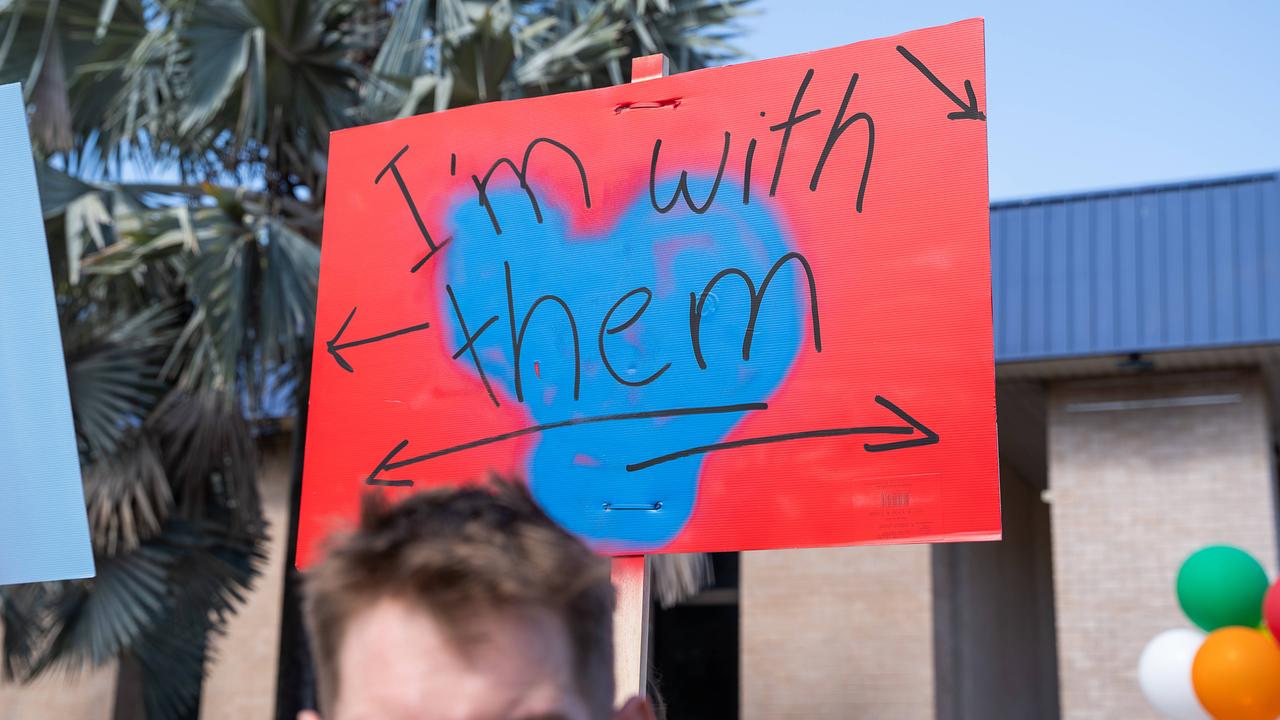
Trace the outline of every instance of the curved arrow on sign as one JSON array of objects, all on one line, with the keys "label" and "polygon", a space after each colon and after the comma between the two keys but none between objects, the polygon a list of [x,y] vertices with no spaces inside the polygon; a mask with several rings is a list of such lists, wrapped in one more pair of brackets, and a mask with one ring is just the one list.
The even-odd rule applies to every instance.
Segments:
[{"label": "curved arrow on sign", "polygon": [[[767,409],[767,403],[746,403],[734,405],[656,410],[574,418],[558,422],[532,426],[401,459],[400,454],[408,445],[408,440],[401,441],[379,462],[366,480],[367,485],[412,487],[415,481],[407,479],[386,479],[382,474],[449,454],[548,430],[584,424],[687,415],[744,412]],[[938,434],[883,397],[876,395],[875,401],[895,414],[908,425],[847,427],[810,430],[729,441],[684,449],[629,465],[626,471],[634,472],[677,459],[718,450],[815,438],[854,435],[912,435],[909,439],[877,443],[864,443],[865,452],[881,452],[935,444],[939,442]]]}]

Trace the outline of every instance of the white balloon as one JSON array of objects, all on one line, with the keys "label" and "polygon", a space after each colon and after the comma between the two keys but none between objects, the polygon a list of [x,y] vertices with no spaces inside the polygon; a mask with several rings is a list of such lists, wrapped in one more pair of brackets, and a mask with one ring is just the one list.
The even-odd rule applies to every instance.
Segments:
[{"label": "white balloon", "polygon": [[1167,630],[1157,635],[1146,645],[1139,660],[1138,673],[1141,689],[1147,700],[1161,715],[1170,720],[1213,720],[1200,703],[1195,693],[1192,681],[1192,667],[1195,656],[1206,636],[1202,632],[1184,628]]}]

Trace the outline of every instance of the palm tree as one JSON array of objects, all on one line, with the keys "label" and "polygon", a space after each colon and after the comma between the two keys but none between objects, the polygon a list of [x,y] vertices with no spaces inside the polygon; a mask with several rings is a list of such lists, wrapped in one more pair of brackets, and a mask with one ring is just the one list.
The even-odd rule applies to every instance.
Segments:
[{"label": "palm tree", "polygon": [[0,588],[0,669],[7,680],[27,681],[51,670],[121,660],[121,673],[139,681],[147,718],[189,717],[197,706],[209,641],[241,603],[263,560],[264,525],[255,478],[256,438],[300,407],[307,383],[329,132],[346,126],[475,103],[619,83],[628,79],[627,57],[663,52],[682,70],[732,60],[733,22],[746,0],[0,0],[0,82],[22,81],[29,108],[98,574],[96,579]]}]

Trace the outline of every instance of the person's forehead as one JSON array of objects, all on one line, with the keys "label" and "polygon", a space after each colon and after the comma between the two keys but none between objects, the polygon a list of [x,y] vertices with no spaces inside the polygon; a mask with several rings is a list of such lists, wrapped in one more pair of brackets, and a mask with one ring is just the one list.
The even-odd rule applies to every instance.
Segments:
[{"label": "person's forehead", "polygon": [[337,716],[333,720],[571,720],[588,715],[574,681],[572,648],[563,621],[549,611],[534,609],[507,609],[483,611],[467,617],[465,626],[446,629],[434,616],[402,600],[387,597],[352,616],[341,644],[338,666]]}]

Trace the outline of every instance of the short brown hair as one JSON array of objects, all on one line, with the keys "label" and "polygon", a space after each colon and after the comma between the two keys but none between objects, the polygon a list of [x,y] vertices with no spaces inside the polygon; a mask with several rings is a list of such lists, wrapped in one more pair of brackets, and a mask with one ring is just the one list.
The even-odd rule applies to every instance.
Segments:
[{"label": "short brown hair", "polygon": [[373,600],[385,597],[403,598],[434,615],[446,629],[456,628],[475,610],[532,607],[548,609],[561,619],[569,631],[579,692],[597,717],[606,717],[613,702],[612,614],[615,600],[607,560],[595,555],[581,542],[551,521],[532,499],[522,483],[493,478],[487,486],[476,485],[418,493],[390,507],[380,494],[365,496],[359,529],[333,542],[323,560],[308,571],[305,586],[305,614],[315,660],[321,709],[332,713],[338,687],[337,667],[345,630],[354,615]]}]

